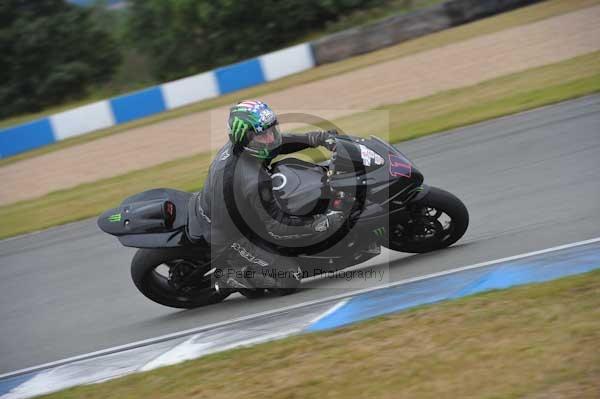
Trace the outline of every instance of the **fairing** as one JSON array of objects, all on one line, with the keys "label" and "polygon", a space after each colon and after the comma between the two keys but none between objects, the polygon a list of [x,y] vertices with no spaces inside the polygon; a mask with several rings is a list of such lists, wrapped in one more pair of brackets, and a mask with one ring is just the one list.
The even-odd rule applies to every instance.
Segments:
[{"label": "fairing", "polygon": [[117,236],[120,242],[125,246],[142,248],[173,247],[185,245],[186,241],[184,232],[187,222],[187,207],[191,194],[186,192],[169,189],[153,189],[128,197],[120,206],[104,212],[98,219],[98,225],[104,232]]}]

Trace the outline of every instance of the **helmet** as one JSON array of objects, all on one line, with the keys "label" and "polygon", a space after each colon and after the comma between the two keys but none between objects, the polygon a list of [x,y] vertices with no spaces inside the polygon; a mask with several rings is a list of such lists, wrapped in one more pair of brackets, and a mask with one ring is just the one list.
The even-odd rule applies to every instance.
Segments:
[{"label": "helmet", "polygon": [[230,109],[228,122],[229,134],[229,138],[237,151],[245,151],[257,158],[266,160],[274,158],[277,154],[282,141],[281,134],[279,131],[277,118],[275,114],[268,105],[260,101],[244,101],[237,104]]}]

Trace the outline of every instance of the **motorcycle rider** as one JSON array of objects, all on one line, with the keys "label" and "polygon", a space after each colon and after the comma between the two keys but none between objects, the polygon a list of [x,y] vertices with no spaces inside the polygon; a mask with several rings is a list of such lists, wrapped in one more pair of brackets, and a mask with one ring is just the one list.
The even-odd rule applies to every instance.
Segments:
[{"label": "motorcycle rider", "polygon": [[268,105],[260,101],[243,101],[230,108],[228,120],[229,142],[221,148],[211,164],[203,190],[195,196],[193,213],[196,219],[189,222],[188,235],[192,240],[206,240],[210,246],[215,264],[227,264],[227,269],[215,271],[216,289],[264,292],[265,287],[272,292],[282,294],[293,292],[299,285],[302,272],[294,259],[276,255],[273,249],[278,240],[293,238],[317,239],[329,231],[335,231],[343,222],[343,218],[338,212],[329,212],[325,214],[300,216],[287,214],[278,205],[273,195],[273,187],[269,167],[271,160],[279,154],[286,154],[320,146],[334,151],[336,131],[318,131],[305,134],[282,134],[279,129],[277,116]]}]

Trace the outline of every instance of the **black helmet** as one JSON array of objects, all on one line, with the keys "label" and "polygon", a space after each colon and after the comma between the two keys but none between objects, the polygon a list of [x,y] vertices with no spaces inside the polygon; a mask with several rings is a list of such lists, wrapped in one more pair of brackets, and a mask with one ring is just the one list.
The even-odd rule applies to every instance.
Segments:
[{"label": "black helmet", "polygon": [[260,101],[244,101],[237,104],[230,109],[228,122],[229,134],[229,138],[237,151],[246,151],[251,155],[260,159],[271,159],[276,156],[282,141],[281,135],[278,128],[278,123],[276,115],[267,104]]}]

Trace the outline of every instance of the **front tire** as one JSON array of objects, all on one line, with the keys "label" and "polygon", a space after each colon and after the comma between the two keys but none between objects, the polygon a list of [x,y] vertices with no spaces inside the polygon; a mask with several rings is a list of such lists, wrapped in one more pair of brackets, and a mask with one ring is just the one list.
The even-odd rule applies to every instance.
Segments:
[{"label": "front tire", "polygon": [[[223,301],[228,295],[219,293],[213,288],[209,277],[203,277],[204,273],[210,269],[210,261],[200,261],[205,257],[196,250],[179,248],[172,249],[139,249],[132,260],[131,269],[131,276],[135,285],[143,295],[155,302],[168,307],[188,309],[209,305]],[[182,278],[187,273],[194,273],[193,283],[185,282]]]},{"label": "front tire", "polygon": [[460,239],[466,231],[469,223],[469,214],[463,202],[451,193],[435,187],[430,187],[430,191],[421,199],[410,205],[411,218],[410,222],[396,225],[390,220],[389,248],[396,251],[411,253],[424,253],[448,247]]}]

